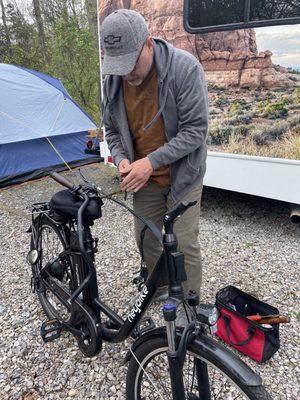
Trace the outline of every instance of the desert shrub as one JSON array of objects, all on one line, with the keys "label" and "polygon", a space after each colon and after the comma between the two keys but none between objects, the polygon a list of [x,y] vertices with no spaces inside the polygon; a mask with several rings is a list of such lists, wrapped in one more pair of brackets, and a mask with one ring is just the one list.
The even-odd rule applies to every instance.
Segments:
[{"label": "desert shrub", "polygon": [[257,103],[257,108],[260,112],[264,112],[266,107],[270,105],[269,101],[266,100],[262,100]]},{"label": "desert shrub", "polygon": [[227,96],[225,94],[221,94],[215,102],[215,106],[219,107],[223,107],[229,104],[229,100]]},{"label": "desert shrub", "polygon": [[252,133],[252,138],[256,145],[261,146],[269,144],[275,141],[276,140],[280,140],[282,136],[286,133],[289,128],[289,124],[287,123],[283,123],[279,124],[275,124],[271,126],[267,126],[262,128],[260,127],[258,131],[254,131],[253,135]]},{"label": "desert shrub", "polygon": [[295,133],[300,134],[300,116],[297,116],[292,119],[291,119],[289,123],[290,123],[290,128],[293,133]]},{"label": "desert shrub", "polygon": [[276,97],[276,95],[272,92],[267,92],[266,97],[270,100],[277,98]]},{"label": "desert shrub", "polygon": [[234,126],[230,125],[226,125],[222,126],[218,124],[211,124],[209,128],[209,132],[208,139],[209,143],[215,145],[227,144],[231,135],[234,133]]},{"label": "desert shrub", "polygon": [[252,112],[251,114],[247,114],[237,115],[233,117],[228,118],[226,119],[226,123],[230,125],[236,125],[245,124],[247,125],[251,123],[252,121]]},{"label": "desert shrub", "polygon": [[234,126],[233,134],[236,136],[242,137],[243,136],[247,136],[249,132],[249,127],[244,125],[239,125],[235,127]]},{"label": "desert shrub", "polygon": [[252,122],[253,115],[251,114],[244,114],[240,116],[239,117],[239,121],[240,123],[248,125],[249,124]]},{"label": "desert shrub", "polygon": [[229,110],[230,114],[241,114],[243,110],[243,106],[241,105],[239,101],[235,101],[230,105]]},{"label": "desert shrub", "polygon": [[253,98],[255,102],[259,102],[263,100],[260,93],[258,92],[254,92],[253,94]]},{"label": "desert shrub", "polygon": [[289,105],[293,103],[293,97],[292,95],[289,95],[282,97],[277,101],[281,101],[283,104],[288,106]]},{"label": "desert shrub", "polygon": [[293,92],[292,95],[293,100],[294,104],[300,104],[300,87],[296,87]]},{"label": "desert shrub", "polygon": [[272,104],[268,104],[265,109],[265,111],[268,117],[272,119],[282,118],[287,116],[288,114],[288,109],[285,104],[281,101],[279,101]]}]

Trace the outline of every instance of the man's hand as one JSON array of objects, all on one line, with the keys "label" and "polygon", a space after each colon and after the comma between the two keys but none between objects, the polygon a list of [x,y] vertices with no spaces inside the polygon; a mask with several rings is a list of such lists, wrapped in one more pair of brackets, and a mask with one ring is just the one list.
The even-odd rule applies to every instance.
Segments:
[{"label": "man's hand", "polygon": [[118,165],[118,170],[121,175],[121,178],[127,175],[130,170],[130,161],[127,159],[123,159]]},{"label": "man's hand", "polygon": [[142,188],[149,179],[153,171],[151,163],[148,157],[146,157],[141,159],[134,162],[128,166],[123,169],[122,173],[127,176],[122,180],[121,185],[121,189],[124,191],[132,191],[136,192]]}]

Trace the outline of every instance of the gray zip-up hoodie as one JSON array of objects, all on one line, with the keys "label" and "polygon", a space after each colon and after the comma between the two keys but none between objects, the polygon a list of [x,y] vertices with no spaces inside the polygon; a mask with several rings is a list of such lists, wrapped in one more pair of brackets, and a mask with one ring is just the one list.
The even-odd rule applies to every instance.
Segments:
[{"label": "gray zip-up hoodie", "polygon": [[[162,39],[154,38],[154,58],[157,70],[159,89],[159,110],[157,114],[143,130],[147,135],[147,128],[162,114],[167,141],[164,145],[148,155],[154,170],[164,165],[170,165],[171,183],[171,191],[174,202],[179,201],[197,185],[202,181],[206,167],[206,141],[208,122],[208,111],[207,90],[202,67],[196,58],[188,52],[174,47]],[[134,161],[134,152],[132,138],[128,125],[123,96],[121,77],[117,76],[107,76],[104,85],[104,99],[103,120],[106,131],[106,139],[115,164],[118,165],[122,159],[127,158],[132,162]]]}]

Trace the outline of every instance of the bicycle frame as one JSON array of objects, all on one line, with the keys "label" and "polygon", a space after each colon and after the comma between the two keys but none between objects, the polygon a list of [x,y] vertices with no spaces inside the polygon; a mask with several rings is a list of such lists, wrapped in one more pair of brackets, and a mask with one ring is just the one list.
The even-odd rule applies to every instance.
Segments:
[{"label": "bicycle frame", "polygon": [[[170,249],[164,249],[153,270],[149,275],[140,294],[125,320],[117,314],[105,303],[99,299],[97,279],[95,269],[93,272],[93,279],[90,280],[88,285],[83,291],[83,302],[91,309],[99,321],[99,311],[106,315],[112,323],[113,328],[102,326],[101,335],[102,339],[114,343],[121,342],[131,335],[147,308],[160,283],[164,280],[164,271],[168,272],[166,268],[165,262],[169,255]],[[71,311],[70,294],[55,280],[48,274],[48,281],[44,281],[45,286],[56,296],[69,311]],[[77,267],[81,283],[85,279],[91,266],[87,265],[79,250],[74,249],[74,242],[73,247],[66,250],[63,254],[71,257],[73,262]],[[85,236],[92,237],[89,228],[85,228]],[[80,305],[81,301],[76,299],[71,303]],[[54,220],[46,213],[42,213],[53,222]],[[62,227],[65,224],[55,222]],[[168,275],[174,275],[170,270]],[[87,249],[91,253],[93,249]]]}]

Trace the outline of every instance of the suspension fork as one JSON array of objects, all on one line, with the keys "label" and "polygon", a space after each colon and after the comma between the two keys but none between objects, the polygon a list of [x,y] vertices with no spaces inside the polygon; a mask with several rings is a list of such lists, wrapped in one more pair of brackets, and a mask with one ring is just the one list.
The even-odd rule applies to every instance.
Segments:
[{"label": "suspension fork", "polygon": [[190,336],[195,330],[195,324],[196,323],[192,322],[185,327],[178,346],[176,342],[176,325],[175,325],[177,305],[171,302],[165,304],[163,308],[163,312],[167,330],[168,350],[167,352],[169,367],[172,391],[173,400],[185,400],[185,390],[183,376],[183,367],[186,355],[187,347],[187,343]]}]

